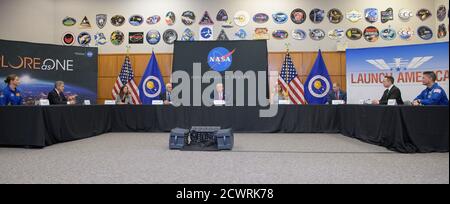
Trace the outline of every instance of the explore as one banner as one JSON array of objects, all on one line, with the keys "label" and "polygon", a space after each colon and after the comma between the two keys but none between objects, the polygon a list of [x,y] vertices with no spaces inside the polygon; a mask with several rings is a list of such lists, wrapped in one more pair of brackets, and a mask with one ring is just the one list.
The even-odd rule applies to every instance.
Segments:
[{"label": "explore as one banner", "polygon": [[55,81],[65,81],[65,94],[68,96],[77,96],[77,103],[81,103],[85,100],[89,100],[95,104],[97,99],[98,55],[98,49],[94,48],[63,46],[10,41],[0,40],[0,92],[6,85],[3,80],[10,74],[15,74],[19,76],[21,81],[19,88],[26,105],[34,105],[37,100],[47,98],[48,93],[54,88]]},{"label": "explore as one banner", "polygon": [[426,87],[422,85],[423,71],[434,71],[437,75],[437,81],[445,90],[448,95],[449,87],[449,45],[447,41],[444,43],[438,43],[418,45],[388,47],[378,48],[352,49],[347,50],[346,56],[347,64],[347,82],[348,104],[356,104],[363,100],[376,99],[380,99],[385,89],[381,83],[386,75],[392,75],[395,79],[395,85],[401,89],[403,100],[407,101],[411,101]]}]

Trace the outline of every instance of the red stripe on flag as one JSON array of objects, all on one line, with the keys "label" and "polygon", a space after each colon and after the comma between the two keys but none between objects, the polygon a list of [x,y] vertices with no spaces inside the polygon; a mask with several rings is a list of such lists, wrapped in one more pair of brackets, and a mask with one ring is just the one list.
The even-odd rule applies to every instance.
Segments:
[{"label": "red stripe on flag", "polygon": [[295,88],[293,83],[292,83],[290,84],[289,85],[290,91],[290,95],[294,95],[292,96],[296,98],[294,99],[298,99],[295,101],[297,105],[298,103],[297,101],[301,102],[299,93],[298,92]]},{"label": "red stripe on flag", "polygon": [[302,104],[305,104],[305,100],[306,101],[304,97],[304,90],[303,86],[298,78],[296,78],[290,83],[293,83],[297,89],[296,91]]},{"label": "red stripe on flag", "polygon": [[140,104],[140,100],[138,92],[137,87],[134,82],[135,81],[131,81],[127,83],[127,85],[132,94],[133,102],[135,104]]}]

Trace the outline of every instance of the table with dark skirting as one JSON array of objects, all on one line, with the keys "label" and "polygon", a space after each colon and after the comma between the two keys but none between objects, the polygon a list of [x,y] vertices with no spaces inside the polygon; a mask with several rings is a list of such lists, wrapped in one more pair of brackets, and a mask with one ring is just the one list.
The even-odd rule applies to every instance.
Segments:
[{"label": "table with dark skirting", "polygon": [[339,133],[372,144],[383,146],[391,150],[404,153],[449,152],[449,106],[431,106],[427,107],[395,106],[348,105],[334,106],[329,105],[319,106],[299,106],[289,105],[279,106],[277,116],[270,118],[259,118],[261,107],[184,107],[162,106],[115,106],[93,105],[91,106],[40,106],[0,107],[0,145],[10,147],[44,147],[55,144],[87,138],[111,132],[167,132],[176,127],[188,129],[193,126],[220,126],[224,128],[231,128],[238,133]]}]

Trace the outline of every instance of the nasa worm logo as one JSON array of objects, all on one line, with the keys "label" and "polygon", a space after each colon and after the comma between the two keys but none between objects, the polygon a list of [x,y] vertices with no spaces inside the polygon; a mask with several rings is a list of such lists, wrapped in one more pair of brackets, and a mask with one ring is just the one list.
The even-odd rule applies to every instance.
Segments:
[{"label": "nasa worm logo", "polygon": [[216,70],[214,71],[222,72],[227,70],[231,67],[233,59],[232,55],[233,55],[236,50],[237,49],[232,50],[231,53],[228,49],[221,47],[217,47],[210,51],[209,55],[208,56],[208,63],[211,69]]}]

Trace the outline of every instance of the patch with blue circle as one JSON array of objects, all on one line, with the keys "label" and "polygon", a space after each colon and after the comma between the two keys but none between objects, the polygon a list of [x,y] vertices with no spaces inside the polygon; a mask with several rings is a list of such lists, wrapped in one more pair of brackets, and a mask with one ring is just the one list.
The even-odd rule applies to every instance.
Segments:
[{"label": "patch with blue circle", "polygon": [[211,28],[207,27],[206,27],[202,29],[200,34],[202,38],[206,39],[210,39],[212,36],[212,32]]}]

